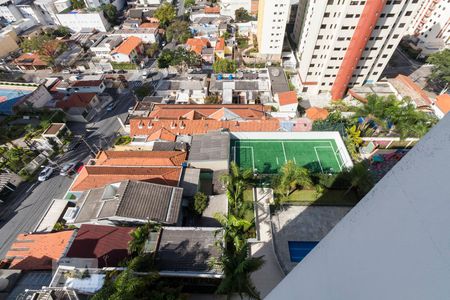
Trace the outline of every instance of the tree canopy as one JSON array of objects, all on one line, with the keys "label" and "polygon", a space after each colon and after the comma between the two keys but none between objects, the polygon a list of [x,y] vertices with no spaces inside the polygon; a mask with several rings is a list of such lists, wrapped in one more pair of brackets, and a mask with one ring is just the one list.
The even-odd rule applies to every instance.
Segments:
[{"label": "tree canopy", "polygon": [[199,66],[201,65],[202,61],[201,57],[194,52],[185,49],[185,48],[180,47],[172,51],[168,49],[163,50],[161,54],[158,58],[158,68],[167,68],[170,66],[175,66],[181,71],[188,67]]},{"label": "tree canopy", "polygon": [[85,2],[82,0],[71,0],[72,8],[75,9],[80,9],[85,8]]},{"label": "tree canopy", "polygon": [[194,4],[195,6],[195,0],[185,0],[184,2],[184,6],[187,8],[189,8],[193,6]]},{"label": "tree canopy", "polygon": [[238,22],[248,22],[252,20],[253,19],[251,15],[249,14],[247,10],[242,7],[235,11],[235,21]]},{"label": "tree canopy", "polygon": [[431,78],[445,81],[446,83],[450,83],[450,49],[445,49],[445,50],[432,54],[428,57],[427,62],[433,65],[433,70],[431,76]]},{"label": "tree canopy", "polygon": [[117,14],[118,12],[116,7],[112,4],[105,4],[103,5],[102,6],[103,14],[110,24],[114,24],[113,25],[117,23]]},{"label": "tree canopy", "polygon": [[217,59],[213,64],[213,69],[215,73],[235,73],[237,69],[237,64],[235,61],[227,59]]},{"label": "tree canopy", "polygon": [[186,21],[176,20],[168,26],[166,32],[166,40],[169,42],[174,41],[178,44],[184,44],[187,40],[188,38],[192,37],[192,34],[189,27],[189,23]]},{"label": "tree canopy", "polygon": [[175,19],[176,15],[176,11],[173,5],[168,2],[163,2],[154,13],[154,17],[158,19],[163,27],[166,27]]}]

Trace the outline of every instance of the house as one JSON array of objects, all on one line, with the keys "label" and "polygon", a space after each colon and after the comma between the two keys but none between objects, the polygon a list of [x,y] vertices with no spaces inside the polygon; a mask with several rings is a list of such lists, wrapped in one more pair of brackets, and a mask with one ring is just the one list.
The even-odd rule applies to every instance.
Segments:
[{"label": "house", "polygon": [[223,276],[223,272],[218,268],[214,266],[211,262],[220,259],[220,253],[219,248],[215,245],[222,240],[221,228],[209,227],[211,228],[201,227],[163,227],[160,232],[155,253],[155,262],[156,266],[159,271],[160,276],[165,277],[187,278],[202,278],[210,284],[218,284]]},{"label": "house", "polygon": [[70,133],[70,131],[67,127],[65,123],[52,123],[42,134],[43,137],[48,140],[52,140],[56,143],[62,145],[63,143],[62,139],[66,134]]},{"label": "house", "polygon": [[9,269],[15,269],[27,271],[38,270],[52,270],[63,255],[72,238],[74,231],[72,230],[59,231],[61,232],[45,233],[21,234],[18,235],[7,253],[6,253],[5,258],[9,263]]},{"label": "house", "polygon": [[177,224],[181,225],[181,209],[183,189],[178,187],[141,181],[127,180],[109,183],[100,188],[96,188],[85,191],[77,202],[77,214],[74,219],[73,224],[91,223],[112,225],[123,224],[143,224],[149,222],[154,222],[171,225]]},{"label": "house", "polygon": [[141,39],[137,37],[131,36],[124,41],[117,47],[111,52],[111,57],[112,61],[120,63],[123,62],[131,62],[136,63],[139,55],[143,53],[143,44]]},{"label": "house", "polygon": [[327,109],[316,107],[311,107],[307,109],[306,110],[306,117],[311,120],[314,121],[320,120],[324,120],[328,117],[329,113]]},{"label": "house", "polygon": [[41,58],[39,54],[35,53],[25,53],[20,56],[14,60],[14,64],[22,70],[41,70],[49,68],[49,67],[48,63]]},{"label": "house", "polygon": [[62,100],[56,101],[56,107],[64,110],[69,121],[80,122],[88,122],[93,119],[94,116],[101,111],[101,102],[96,93],[75,93]]},{"label": "house", "polygon": [[419,109],[429,111],[431,111],[432,101],[429,95],[419,86],[412,80],[407,76],[401,74],[394,78],[388,79],[388,81],[397,91],[400,97],[400,98],[409,97],[414,105]]},{"label": "house", "polygon": [[215,56],[219,59],[224,59],[225,57],[225,39],[223,38],[219,38],[215,46],[214,52]]},{"label": "house", "polygon": [[278,103],[280,112],[296,112],[298,108],[298,104],[299,104],[297,93],[294,91],[290,91],[288,92],[284,92],[278,93],[275,95],[275,99]]},{"label": "house", "polygon": [[143,43],[155,43],[160,41],[160,32],[158,28],[158,27],[151,26],[145,25],[146,26],[135,28],[125,28],[113,30],[113,31],[108,34],[111,36],[119,36],[124,39],[134,36],[132,37],[137,37],[141,39]]},{"label": "house", "polygon": [[164,97],[165,101],[173,101],[174,103],[185,104],[193,103],[200,104],[204,103],[204,99],[208,94],[208,74],[187,74],[187,76],[183,76],[179,75],[169,79],[165,79],[161,81],[158,86],[156,91],[156,95]]},{"label": "house", "polygon": [[272,132],[280,130],[280,122],[276,119],[250,120],[232,121],[222,121],[211,119],[178,120],[160,120],[148,117],[144,118],[135,118],[130,120],[130,136],[134,139],[141,141],[150,141],[149,138],[156,132],[164,128],[166,130],[178,136],[188,135],[189,136],[208,133],[209,131],[226,130],[233,132]]},{"label": "house", "polygon": [[222,104],[230,104],[234,103],[241,104],[254,104],[257,100],[261,103],[272,103],[271,85],[267,69],[263,69],[256,72],[246,71],[239,72],[235,75],[231,74],[212,74],[209,88],[209,92],[222,98]]},{"label": "house", "polygon": [[57,66],[69,68],[73,67],[79,60],[82,56],[84,54],[84,50],[78,45],[73,43],[68,45],[68,49],[62,53],[55,59],[54,64]]},{"label": "house", "polygon": [[103,11],[72,10],[68,12],[55,14],[58,20],[59,20],[59,24],[62,26],[68,27],[71,31],[76,32],[82,31],[83,29],[90,28],[94,29],[100,32],[107,32],[110,27],[109,23],[104,16]]},{"label": "house", "polygon": [[228,170],[230,158],[230,134],[227,132],[214,131],[201,135],[195,135],[192,139],[188,162],[190,166],[195,168],[212,170],[213,171]]},{"label": "house", "polygon": [[86,75],[82,80],[78,80],[73,82],[69,84],[69,86],[65,89],[67,93],[94,93],[99,94],[103,93],[106,87],[103,76],[92,76],[95,78],[91,79],[88,79]]},{"label": "house", "polygon": [[442,118],[450,111],[450,95],[448,94],[443,94],[436,97],[436,100],[433,106],[434,111],[437,117],[441,119]]},{"label": "house", "polygon": [[136,180],[168,185],[177,186],[181,177],[181,163],[186,159],[186,152],[169,151],[110,151],[102,151],[97,154],[96,158],[91,160],[82,170],[79,175],[75,180],[71,188],[72,191],[84,191],[89,189],[100,188],[108,184],[125,180]]},{"label": "house", "polygon": [[210,43],[208,39],[204,38],[189,38],[186,42],[185,44],[188,50],[189,50],[193,51],[199,55],[201,55],[203,49],[209,47],[210,45]]},{"label": "house", "polygon": [[72,241],[66,253],[59,261],[59,266],[68,266],[84,268],[92,268],[119,267],[121,262],[129,257],[128,247],[128,243],[131,239],[130,234],[136,227],[120,227],[89,224],[83,224],[76,232]]},{"label": "house", "polygon": [[163,120],[192,120],[211,119],[221,121],[230,120],[261,120],[269,117],[270,108],[260,104],[245,105],[241,104],[232,104],[228,105],[218,104],[207,104],[197,105],[193,104],[185,105],[163,104],[154,104],[153,109],[148,115],[148,117]]},{"label": "house", "polygon": [[90,47],[90,51],[94,53],[96,57],[102,58],[111,59],[111,51],[115,48],[123,41],[122,37],[118,36],[111,36],[103,35]]}]

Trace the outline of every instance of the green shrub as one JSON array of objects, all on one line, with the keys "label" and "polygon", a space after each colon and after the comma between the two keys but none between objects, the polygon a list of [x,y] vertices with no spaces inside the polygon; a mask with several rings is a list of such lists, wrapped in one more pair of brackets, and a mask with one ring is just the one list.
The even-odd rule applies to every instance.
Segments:
[{"label": "green shrub", "polygon": [[130,143],[131,143],[132,139],[130,136],[122,136],[120,137],[116,140],[115,145],[126,145]]},{"label": "green shrub", "polygon": [[207,207],[209,203],[208,197],[203,193],[199,192],[197,192],[194,197],[194,208],[196,212],[200,215],[203,214],[204,211]]}]

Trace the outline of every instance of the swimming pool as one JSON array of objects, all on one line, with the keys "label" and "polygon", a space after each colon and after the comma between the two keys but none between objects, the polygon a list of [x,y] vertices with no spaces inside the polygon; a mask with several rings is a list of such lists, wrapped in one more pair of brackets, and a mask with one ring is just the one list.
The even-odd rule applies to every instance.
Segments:
[{"label": "swimming pool", "polygon": [[319,242],[311,241],[288,241],[288,242],[290,257],[291,262],[300,262],[318,243]]}]

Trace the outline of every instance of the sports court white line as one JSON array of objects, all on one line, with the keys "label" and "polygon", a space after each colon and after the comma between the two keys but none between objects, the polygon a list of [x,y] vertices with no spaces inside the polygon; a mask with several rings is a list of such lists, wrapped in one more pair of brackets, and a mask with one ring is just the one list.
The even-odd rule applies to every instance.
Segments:
[{"label": "sports court white line", "polygon": [[297,158],[293,157],[293,160],[295,164],[297,164],[296,159]]},{"label": "sports court white line", "polygon": [[317,160],[322,171],[322,173],[324,173],[323,168],[321,164],[320,160],[316,147],[314,147],[315,152],[316,154]]},{"label": "sports court white line", "polygon": [[286,151],[284,146],[284,142],[281,142],[283,150],[284,158],[285,156],[285,162],[287,162],[287,160]]},{"label": "sports court white line", "polygon": [[277,165],[281,165],[279,163],[279,160],[277,156],[276,159]]}]

